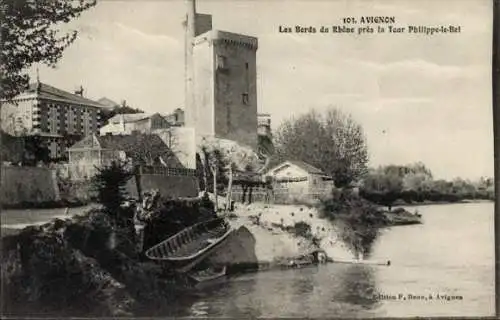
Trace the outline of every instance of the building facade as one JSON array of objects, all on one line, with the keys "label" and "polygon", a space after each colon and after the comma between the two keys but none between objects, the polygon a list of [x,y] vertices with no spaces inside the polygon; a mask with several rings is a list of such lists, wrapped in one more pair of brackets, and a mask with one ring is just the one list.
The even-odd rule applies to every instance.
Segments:
[{"label": "building facade", "polygon": [[188,19],[186,37],[186,126],[195,128],[197,140],[206,136],[232,140],[256,149],[257,143],[257,91],[256,80],[257,76],[256,61],[256,54],[258,47],[258,38],[224,31],[200,29],[197,24],[194,0],[191,0],[188,12]]},{"label": "building facade", "polygon": [[155,130],[164,129],[168,129],[171,125],[167,119],[158,113],[153,114],[139,113],[132,114],[119,114],[109,119],[107,124],[100,129],[100,135],[112,134],[113,135],[126,134],[131,134],[135,131],[142,133],[151,133]]},{"label": "building facade", "polygon": [[29,89],[10,101],[2,102],[1,115],[1,126],[4,131],[14,136],[27,135],[37,135],[41,137],[43,142],[47,144],[52,159],[60,158],[66,155],[67,148],[83,137],[98,131],[100,126],[100,119],[101,105],[97,102],[86,98],[81,95],[67,92],[43,83],[38,82],[30,84]]}]

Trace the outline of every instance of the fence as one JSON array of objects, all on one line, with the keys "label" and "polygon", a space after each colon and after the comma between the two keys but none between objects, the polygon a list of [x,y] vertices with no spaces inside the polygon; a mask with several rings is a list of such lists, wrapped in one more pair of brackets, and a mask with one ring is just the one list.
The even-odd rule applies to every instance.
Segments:
[{"label": "fence", "polygon": [[173,176],[196,176],[196,170],[194,169],[182,168],[171,168],[167,167],[151,166],[142,166],[144,167],[140,167],[140,174],[150,174],[154,175]]},{"label": "fence", "polygon": [[[60,164],[56,166],[57,173],[59,177],[75,181],[88,180],[97,174],[99,169],[103,166],[96,163],[79,163],[77,164]],[[142,174],[174,177],[178,176],[195,177],[196,175],[196,170],[184,168],[173,168],[154,166],[141,166],[138,173]]]},{"label": "fence", "polygon": [[332,188],[322,188],[312,189],[305,192],[300,192],[284,187],[275,188],[271,190],[261,187],[255,187],[252,189],[249,188],[246,193],[239,187],[235,187],[232,193],[232,199],[236,202],[243,202],[243,197],[245,193],[245,201],[248,202],[251,194],[251,202],[261,202],[277,204],[312,204],[331,194]]}]

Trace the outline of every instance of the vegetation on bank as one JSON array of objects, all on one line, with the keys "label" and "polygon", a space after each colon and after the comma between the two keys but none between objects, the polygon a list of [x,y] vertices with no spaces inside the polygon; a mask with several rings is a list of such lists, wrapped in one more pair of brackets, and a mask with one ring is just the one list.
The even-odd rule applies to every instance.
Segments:
[{"label": "vegetation on bank", "polygon": [[340,239],[347,247],[352,252],[357,256],[368,257],[377,238],[379,236],[381,227],[388,226],[388,221],[384,214],[379,210],[373,204],[352,192],[350,189],[343,190],[334,190],[331,196],[322,200],[317,207],[321,217],[331,222]]},{"label": "vegetation on bank", "polygon": [[395,204],[408,204],[429,202],[458,202],[464,200],[494,200],[495,196],[494,189],[494,182],[492,178],[482,178],[474,182],[458,178],[451,181],[439,180],[434,179],[431,171],[423,163],[418,163],[404,166],[389,165],[370,170],[363,180],[360,189],[360,195],[366,199],[377,204],[390,207]]}]

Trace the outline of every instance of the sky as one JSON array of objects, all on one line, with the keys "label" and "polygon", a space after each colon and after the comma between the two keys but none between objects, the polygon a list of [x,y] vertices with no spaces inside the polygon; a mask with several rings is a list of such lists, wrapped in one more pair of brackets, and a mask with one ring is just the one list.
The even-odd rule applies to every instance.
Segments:
[{"label": "sky", "polygon": [[[483,176],[493,176],[493,142],[491,76],[492,0],[439,0],[427,1],[355,0],[305,1],[255,0],[251,1],[197,0],[197,12],[213,14],[213,28],[258,37],[257,66],[258,110],[271,114],[273,129],[277,129],[283,120],[314,109],[321,111],[334,106],[349,114],[363,127],[367,140],[371,166],[423,162],[431,169],[435,177],[451,179],[458,176],[473,179]],[[38,67],[41,81],[69,91],[82,85],[88,98],[96,99],[107,97],[118,102],[125,99],[129,105],[151,112],[169,112],[184,104],[183,60],[184,42],[182,25],[186,6],[184,1],[109,1],[98,2],[97,6],[63,28],[79,30],[79,37],[67,50],[56,68]],[[343,17],[354,17],[359,20],[360,16],[395,16],[397,26],[420,25],[460,25],[462,33],[429,36],[410,34],[321,34],[279,33],[279,26],[326,26],[341,25]]]}]

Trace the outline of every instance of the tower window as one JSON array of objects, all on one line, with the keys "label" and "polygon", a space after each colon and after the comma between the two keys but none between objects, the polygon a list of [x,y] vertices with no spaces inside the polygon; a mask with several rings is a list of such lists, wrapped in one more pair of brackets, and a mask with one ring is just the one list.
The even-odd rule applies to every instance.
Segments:
[{"label": "tower window", "polygon": [[247,63],[249,62],[245,63],[245,67],[248,71],[249,67],[249,63]]},{"label": "tower window", "polygon": [[222,70],[226,70],[228,69],[227,62],[227,57],[226,57],[222,55],[218,55],[217,58],[217,69]]},{"label": "tower window", "polygon": [[249,94],[247,93],[243,93],[242,96],[242,100],[243,104],[248,105],[249,103]]}]

